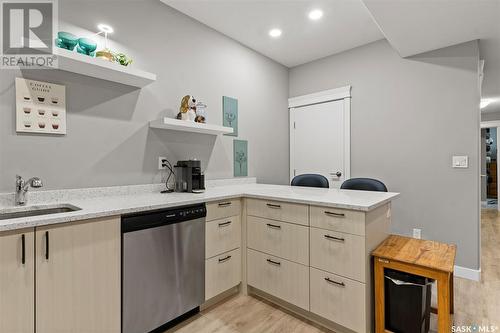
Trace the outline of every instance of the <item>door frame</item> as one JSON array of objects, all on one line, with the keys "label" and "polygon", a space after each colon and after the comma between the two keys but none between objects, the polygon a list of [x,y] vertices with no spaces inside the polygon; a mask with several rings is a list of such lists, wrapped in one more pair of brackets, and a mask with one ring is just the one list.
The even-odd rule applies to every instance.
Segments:
[{"label": "door frame", "polygon": [[351,121],[350,117],[351,111],[351,85],[348,86],[326,90],[310,94],[294,97],[288,99],[289,119],[289,142],[290,152],[289,163],[290,167],[289,174],[289,181],[293,179],[295,171],[294,156],[295,143],[294,138],[295,116],[293,110],[297,108],[317,104],[340,100],[344,100],[344,179],[346,180],[350,178],[351,170],[351,144],[350,125]]}]

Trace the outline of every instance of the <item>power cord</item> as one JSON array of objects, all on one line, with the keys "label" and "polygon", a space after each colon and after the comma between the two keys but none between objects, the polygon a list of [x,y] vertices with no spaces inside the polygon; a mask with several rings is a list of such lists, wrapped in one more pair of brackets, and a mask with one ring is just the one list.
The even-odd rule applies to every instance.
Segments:
[{"label": "power cord", "polygon": [[170,193],[174,192],[174,190],[173,188],[169,188],[169,181],[172,175],[175,175],[175,173],[171,164],[167,159],[162,159],[162,167],[166,167],[169,171],[166,182],[166,190],[161,191],[160,193]]}]

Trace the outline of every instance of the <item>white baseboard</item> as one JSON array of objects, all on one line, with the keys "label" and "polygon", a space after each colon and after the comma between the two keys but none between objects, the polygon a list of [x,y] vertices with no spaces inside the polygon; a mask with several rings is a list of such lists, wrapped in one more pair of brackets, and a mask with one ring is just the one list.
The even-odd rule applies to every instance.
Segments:
[{"label": "white baseboard", "polygon": [[454,268],[454,276],[471,280],[476,281],[480,281],[481,271],[481,269],[476,270],[455,265]]}]

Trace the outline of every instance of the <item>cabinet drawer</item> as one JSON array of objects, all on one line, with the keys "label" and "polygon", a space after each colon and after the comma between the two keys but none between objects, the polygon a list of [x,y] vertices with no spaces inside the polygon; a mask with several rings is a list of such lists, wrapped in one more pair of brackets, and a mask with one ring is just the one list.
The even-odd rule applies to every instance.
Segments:
[{"label": "cabinet drawer", "polygon": [[205,300],[207,300],[222,293],[227,290],[238,285],[241,281],[241,253],[239,248],[214,257],[205,261]]},{"label": "cabinet drawer", "polygon": [[311,206],[310,211],[310,224],[314,227],[343,232],[364,236],[365,234],[365,213],[360,211],[353,211],[349,210],[315,206]]},{"label": "cabinet drawer", "polygon": [[247,221],[247,246],[253,249],[293,261],[308,266],[309,264],[309,227],[283,222],[256,217],[248,216]]},{"label": "cabinet drawer", "polygon": [[266,200],[254,199],[247,199],[247,213],[248,215],[272,219],[304,225],[309,225],[309,209],[308,205],[297,204]]},{"label": "cabinet drawer", "polygon": [[267,293],[299,307],[308,310],[309,308],[309,267],[272,256],[251,249],[247,249],[247,270],[248,284]]},{"label": "cabinet drawer", "polygon": [[215,202],[207,203],[207,212],[206,221],[209,221],[228,217],[237,215],[241,215],[241,208],[240,199],[230,199],[226,200],[223,200]]},{"label": "cabinet drawer", "polygon": [[342,233],[321,229],[311,228],[310,232],[311,256],[311,266],[323,270],[364,282],[366,278],[365,273],[365,237]]},{"label": "cabinet drawer", "polygon": [[320,316],[339,324],[356,332],[364,333],[368,331],[366,325],[366,303],[365,284],[312,268],[310,270],[310,311]]},{"label": "cabinet drawer", "polygon": [[213,220],[206,223],[206,246],[205,257],[209,258],[240,247],[241,241],[241,224],[239,215],[217,220]]}]

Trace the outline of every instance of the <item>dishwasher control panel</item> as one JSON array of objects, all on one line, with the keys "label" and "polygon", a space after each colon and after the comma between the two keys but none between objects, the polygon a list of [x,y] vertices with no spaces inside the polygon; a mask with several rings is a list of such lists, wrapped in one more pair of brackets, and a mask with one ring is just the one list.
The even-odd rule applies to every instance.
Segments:
[{"label": "dishwasher control panel", "polygon": [[158,210],[129,214],[122,217],[122,232],[124,233],[147,228],[151,228],[163,225],[182,222],[185,221],[197,219],[204,219],[206,216],[206,205],[204,204],[200,204],[178,207]]}]

